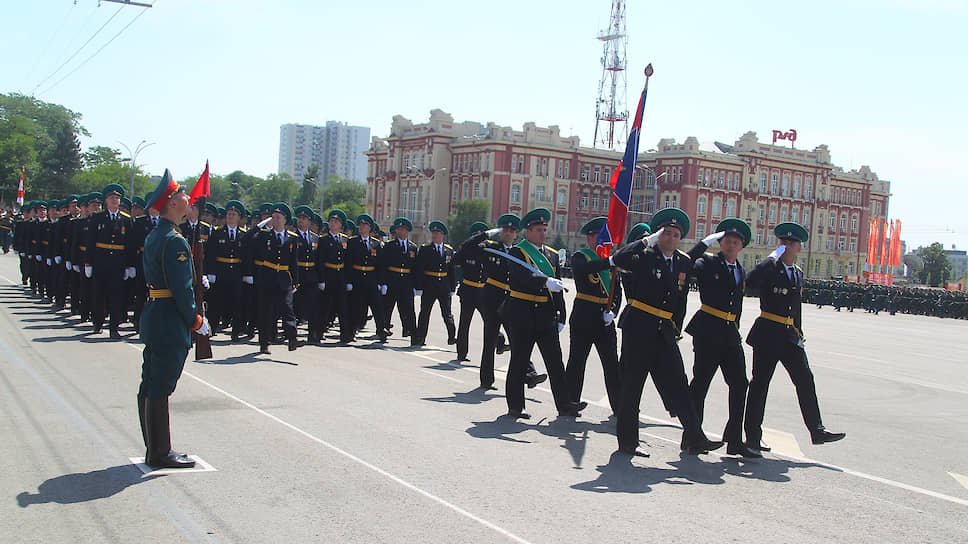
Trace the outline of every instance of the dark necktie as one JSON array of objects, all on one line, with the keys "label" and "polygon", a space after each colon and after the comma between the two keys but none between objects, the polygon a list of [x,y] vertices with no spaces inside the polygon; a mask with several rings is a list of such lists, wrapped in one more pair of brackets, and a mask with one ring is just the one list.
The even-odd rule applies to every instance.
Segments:
[{"label": "dark necktie", "polygon": [[230,241],[233,242],[234,242],[235,236],[235,231],[234,229],[230,229],[229,232]]},{"label": "dark necktie", "polygon": [[736,277],[736,265],[734,264],[727,264],[728,268],[734,280],[737,284],[739,283]]},{"label": "dark necktie", "polygon": [[670,273],[673,269],[673,261],[671,258],[667,258],[665,259],[668,269],[669,267]]},{"label": "dark necktie", "polygon": [[368,238],[364,240],[364,243],[367,251],[369,251],[370,247]]},{"label": "dark necktie", "polygon": [[443,250],[442,246],[437,246],[438,250],[438,256],[442,258],[443,258]]}]

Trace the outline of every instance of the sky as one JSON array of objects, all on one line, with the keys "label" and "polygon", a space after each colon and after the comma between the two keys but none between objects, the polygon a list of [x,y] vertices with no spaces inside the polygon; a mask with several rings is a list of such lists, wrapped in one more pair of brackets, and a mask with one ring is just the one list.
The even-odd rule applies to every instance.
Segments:
[{"label": "sky", "polygon": [[[595,36],[609,24],[610,0],[546,0],[470,2],[428,0],[335,2],[331,1],[155,0],[151,9],[87,0],[35,0],[5,3],[0,48],[0,92],[18,92],[63,105],[83,115],[82,123],[92,135],[81,146],[135,147],[142,140],[155,143],[140,154],[137,163],[154,175],[169,167],[177,178],[199,174],[207,159],[217,175],[239,170],[261,176],[277,171],[280,124],[323,124],[330,119],[370,128],[372,136],[387,136],[394,114],[425,123],[432,109],[441,108],[459,121],[493,122],[518,129],[526,122],[560,126],[563,135],[577,134],[584,145],[591,145],[603,50]],[[893,185],[889,216],[903,221],[903,237],[911,248],[937,241],[968,250],[968,162],[961,132],[968,126],[968,0],[817,0],[813,2],[721,1],[664,2],[629,0],[626,10],[628,41],[628,97],[634,101],[644,82],[643,66],[654,64],[643,124],[642,149],[654,148],[659,139],[697,137],[707,148],[715,141],[731,143],[750,129],[769,142],[772,130],[797,130],[800,150],[828,144],[835,164],[849,170],[866,165]]]}]

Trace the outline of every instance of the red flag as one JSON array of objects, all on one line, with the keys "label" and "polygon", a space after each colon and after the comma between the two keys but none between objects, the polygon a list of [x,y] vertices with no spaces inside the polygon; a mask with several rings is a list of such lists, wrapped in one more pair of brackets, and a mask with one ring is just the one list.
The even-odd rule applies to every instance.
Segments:
[{"label": "red flag", "polygon": [[24,183],[25,185],[25,168],[26,167],[22,166],[21,173],[19,180],[19,184],[16,198],[16,202],[18,206],[23,206],[24,202],[25,190]]},{"label": "red flag", "polygon": [[883,227],[881,235],[881,246],[879,252],[879,261],[881,266],[887,266],[887,248],[888,228],[888,224],[886,220],[881,220]]},{"label": "red flag", "polygon": [[206,166],[204,171],[189,193],[191,200],[191,204],[194,204],[200,198],[206,198],[210,196],[210,183],[209,162],[206,160]]}]

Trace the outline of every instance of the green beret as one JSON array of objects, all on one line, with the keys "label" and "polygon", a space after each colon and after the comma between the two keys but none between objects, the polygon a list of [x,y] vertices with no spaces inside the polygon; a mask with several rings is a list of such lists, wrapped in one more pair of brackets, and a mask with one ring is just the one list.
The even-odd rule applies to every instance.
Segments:
[{"label": "green beret", "polygon": [[226,203],[225,208],[226,212],[229,210],[234,210],[240,214],[243,217],[247,216],[248,212],[245,207],[240,201],[236,200],[231,200]]},{"label": "green beret", "polygon": [[408,219],[404,217],[399,217],[394,220],[392,227],[393,231],[399,227],[405,227],[408,231],[412,231],[413,227],[412,222]]},{"label": "green beret", "polygon": [[80,197],[78,196],[80,195],[72,194],[67,197],[65,201],[68,205],[73,201],[78,201]]},{"label": "green beret", "polygon": [[305,205],[301,205],[296,207],[293,211],[294,215],[298,217],[300,214],[307,216],[307,218],[312,219],[314,213],[310,207]]},{"label": "green beret", "polygon": [[259,206],[259,210],[260,214],[270,214],[272,210],[273,206],[273,204],[269,203],[264,203]]},{"label": "green beret", "polygon": [[323,221],[321,216],[317,213],[313,212],[312,216],[311,221],[316,224],[318,228],[322,229],[325,222]]},{"label": "green beret", "polygon": [[208,213],[214,216],[218,215],[218,210],[216,206],[216,205],[211,202],[206,202],[205,204],[204,213]]},{"label": "green beret", "polygon": [[348,222],[345,212],[339,209],[332,209],[327,215],[327,221],[335,217],[340,220],[342,225],[346,226]]},{"label": "green beret", "polygon": [[[347,219],[344,223],[344,229],[347,228],[351,230],[351,231],[355,231],[356,229],[356,224],[353,220]],[[332,217],[332,213],[331,216],[329,217]]]},{"label": "green beret", "polygon": [[130,208],[132,203],[131,200],[125,197],[121,197],[121,205]]},{"label": "green beret", "polygon": [[601,216],[602,217],[597,217],[590,220],[583,225],[579,231],[580,234],[589,235],[593,234],[597,234],[601,231],[602,227],[607,221],[607,217]]},{"label": "green beret", "polygon": [[547,225],[551,218],[551,212],[546,208],[537,208],[530,211],[522,218],[521,222],[526,229],[533,225],[540,224]]},{"label": "green beret", "polygon": [[626,239],[626,244],[629,244],[641,238],[647,234],[651,234],[651,229],[649,225],[645,223],[638,223],[632,227]]},{"label": "green beret", "polygon": [[435,220],[431,222],[428,226],[428,230],[433,231],[437,231],[442,232],[445,236],[449,234],[449,232],[446,226],[443,222]]},{"label": "green beret", "polygon": [[112,194],[116,194],[120,197],[124,197],[125,194],[124,189],[120,184],[113,183],[106,186],[101,192],[102,198],[106,198]]},{"label": "green beret", "polygon": [[797,223],[793,222],[785,222],[777,225],[774,230],[775,235],[782,240],[793,240],[801,242],[806,242],[809,237],[808,231],[804,227]]},{"label": "green beret", "polygon": [[497,222],[497,226],[503,228],[508,227],[517,230],[520,228],[520,218],[515,214],[505,214],[500,216]]},{"label": "green beret", "polygon": [[486,222],[478,221],[471,224],[469,228],[469,233],[473,233],[484,232],[490,229]]},{"label": "green beret", "polygon": [[102,193],[98,192],[92,192],[87,195],[88,199],[88,203],[93,202],[99,202],[99,203],[103,202],[103,197]]},{"label": "green beret", "polygon": [[140,197],[136,196],[131,199],[131,202],[132,206],[136,206],[141,208],[145,208],[146,206],[146,200]]},{"label": "green beret", "polygon": [[652,232],[656,232],[661,228],[668,226],[674,226],[680,229],[682,238],[686,237],[690,228],[690,221],[687,215],[681,209],[671,207],[664,208],[656,212],[652,219],[650,227]]},{"label": "green beret", "polygon": [[84,195],[78,195],[77,199],[77,203],[79,206],[83,206],[87,204],[88,198],[86,194]]},{"label": "green beret", "polygon": [[740,237],[745,248],[748,245],[751,239],[751,230],[748,224],[743,220],[736,218],[727,218],[720,222],[716,228],[716,232],[724,232],[728,234],[732,234]]},{"label": "green beret", "polygon": [[270,213],[280,213],[284,215],[287,222],[292,218],[292,212],[290,208],[286,203],[282,202],[278,202],[271,205]]},{"label": "green beret", "polygon": [[373,219],[369,214],[363,213],[358,216],[356,220],[357,224],[365,224],[370,225],[371,229],[376,225]]}]

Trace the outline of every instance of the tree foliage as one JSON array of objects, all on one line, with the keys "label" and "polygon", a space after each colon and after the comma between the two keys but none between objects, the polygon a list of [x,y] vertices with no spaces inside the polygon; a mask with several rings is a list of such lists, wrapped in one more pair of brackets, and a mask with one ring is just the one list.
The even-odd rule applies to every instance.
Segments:
[{"label": "tree foliage", "polygon": [[448,218],[449,239],[456,244],[470,237],[469,226],[477,221],[488,222],[490,214],[490,204],[488,200],[484,199],[471,199],[458,201],[455,205],[455,214]]},{"label": "tree foliage", "polygon": [[[331,209],[342,203],[355,203],[362,209],[366,191],[365,185],[350,179],[342,178],[333,174],[327,181],[322,190],[320,205],[325,210]],[[349,215],[349,211],[339,208],[344,210]]]},{"label": "tree foliage", "polygon": [[934,287],[942,286],[944,282],[951,280],[952,266],[942,244],[936,241],[929,246],[920,248],[917,252],[923,261],[924,266],[919,275],[919,281],[924,284]]},{"label": "tree foliage", "polygon": [[317,199],[318,179],[319,168],[318,164],[312,164],[304,174],[302,184],[298,195],[294,203],[296,205],[307,205],[311,207],[315,207]]}]

